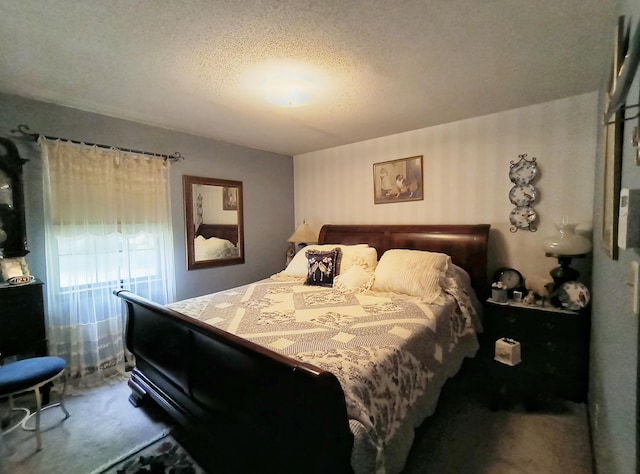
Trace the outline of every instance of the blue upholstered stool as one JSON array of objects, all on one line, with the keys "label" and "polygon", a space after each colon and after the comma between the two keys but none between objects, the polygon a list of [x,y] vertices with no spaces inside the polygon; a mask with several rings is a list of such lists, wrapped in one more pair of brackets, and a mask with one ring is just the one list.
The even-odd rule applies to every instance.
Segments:
[{"label": "blue upholstered stool", "polygon": [[[70,415],[64,405],[67,379],[65,371],[66,363],[64,359],[57,357],[36,357],[15,362],[0,367],[0,398],[8,397],[11,411],[25,411],[25,416],[13,426],[2,433],[6,434],[20,425],[23,429],[36,432],[38,450],[42,449],[40,430],[40,414],[43,409],[60,406],[65,415],[65,419]],[[64,384],[60,402],[42,407],[40,388],[47,384],[60,375],[64,375]],[[33,414],[27,408],[14,408],[12,396],[29,391],[34,391],[36,402],[36,410]],[[28,420],[35,415],[35,427],[27,427]]]}]

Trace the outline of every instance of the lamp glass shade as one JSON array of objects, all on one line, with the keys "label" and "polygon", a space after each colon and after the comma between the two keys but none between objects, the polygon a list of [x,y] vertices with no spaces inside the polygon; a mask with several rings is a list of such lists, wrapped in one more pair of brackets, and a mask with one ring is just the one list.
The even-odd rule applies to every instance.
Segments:
[{"label": "lamp glass shade", "polygon": [[555,234],[544,239],[543,244],[543,248],[548,255],[555,256],[576,256],[586,254],[592,250],[592,245],[589,239],[575,232],[576,224],[571,224],[564,221],[561,225],[556,225],[557,231]]},{"label": "lamp glass shade", "polygon": [[303,222],[303,223],[299,225],[291,236],[289,237],[288,242],[299,243],[317,243],[317,237],[310,227],[307,223]]}]

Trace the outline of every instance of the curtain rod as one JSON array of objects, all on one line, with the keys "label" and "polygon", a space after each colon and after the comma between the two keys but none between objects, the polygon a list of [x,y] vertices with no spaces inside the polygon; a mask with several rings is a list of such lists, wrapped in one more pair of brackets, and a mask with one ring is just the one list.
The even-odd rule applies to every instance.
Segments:
[{"label": "curtain rod", "polygon": [[162,158],[166,161],[176,162],[185,159],[178,151],[170,155],[137,150],[108,145],[86,142],[71,139],[42,135],[38,133],[30,133],[30,129],[28,125],[20,124],[17,129],[11,130],[11,133],[18,133],[32,140],[37,141],[39,137],[51,140],[64,140],[72,143],[98,147],[99,148],[112,149],[116,149],[121,151]]}]

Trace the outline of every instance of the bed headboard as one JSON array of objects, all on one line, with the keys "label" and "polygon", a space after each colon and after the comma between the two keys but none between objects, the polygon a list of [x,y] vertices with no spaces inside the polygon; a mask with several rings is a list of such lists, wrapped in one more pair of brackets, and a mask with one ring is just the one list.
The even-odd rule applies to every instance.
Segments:
[{"label": "bed headboard", "polygon": [[234,224],[206,224],[202,223],[198,228],[196,232],[196,236],[201,235],[206,239],[214,237],[230,241],[233,245],[237,245],[238,241],[238,225]]},{"label": "bed headboard", "polygon": [[453,263],[465,269],[469,273],[472,285],[480,299],[486,297],[489,291],[487,280],[487,259],[488,243],[490,224],[478,224],[476,225],[324,225],[320,231],[318,243],[323,244],[339,243],[346,244],[366,243],[377,249],[378,259],[388,249],[401,248],[431,251],[445,253],[451,256]]}]

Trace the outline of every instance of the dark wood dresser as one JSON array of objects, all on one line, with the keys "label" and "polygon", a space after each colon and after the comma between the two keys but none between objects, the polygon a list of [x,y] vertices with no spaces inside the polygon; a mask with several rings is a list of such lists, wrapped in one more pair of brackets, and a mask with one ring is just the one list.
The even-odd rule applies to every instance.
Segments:
[{"label": "dark wood dresser", "polygon": [[0,286],[0,360],[6,357],[13,356],[20,358],[34,355],[41,356],[47,355],[47,344],[45,328],[43,296],[43,282],[36,280],[30,284],[17,286],[5,285]]},{"label": "dark wood dresser", "polygon": [[[498,304],[489,299],[484,306],[484,329],[481,352],[488,364],[495,392],[505,392],[505,387],[511,386],[526,398],[533,399],[543,394],[578,402],[585,402],[587,398],[588,382],[590,315],[589,308],[578,312],[556,308],[550,305],[544,307],[525,305],[520,303]],[[520,342],[522,363],[511,366],[493,360],[496,340],[505,337]]]}]

